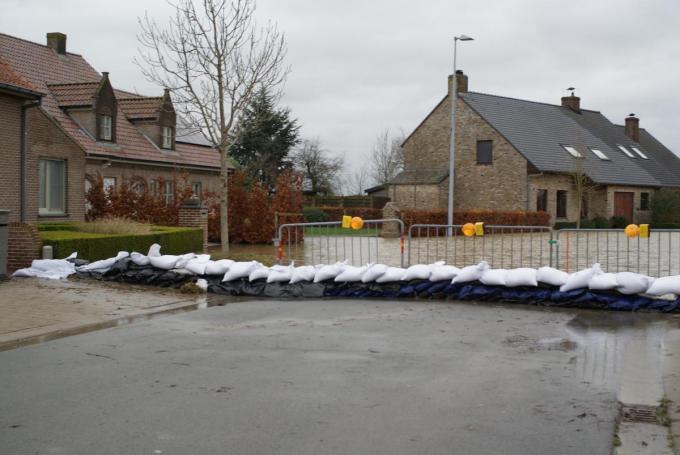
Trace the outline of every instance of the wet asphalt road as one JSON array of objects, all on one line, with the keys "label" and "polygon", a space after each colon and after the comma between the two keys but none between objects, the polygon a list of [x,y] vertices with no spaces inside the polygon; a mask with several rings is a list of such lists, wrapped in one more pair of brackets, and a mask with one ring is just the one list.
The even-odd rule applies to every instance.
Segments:
[{"label": "wet asphalt road", "polygon": [[166,317],[0,353],[0,454],[416,454],[610,454],[622,358],[629,343],[664,330],[669,320],[654,316],[454,303],[386,301],[251,301]]}]

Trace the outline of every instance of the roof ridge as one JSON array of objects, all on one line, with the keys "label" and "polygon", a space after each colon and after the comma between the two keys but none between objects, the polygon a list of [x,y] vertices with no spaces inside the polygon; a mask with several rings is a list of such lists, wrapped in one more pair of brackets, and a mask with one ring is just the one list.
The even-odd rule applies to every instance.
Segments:
[{"label": "roof ridge", "polygon": [[138,101],[157,100],[161,100],[164,98],[162,97],[154,97],[141,96],[137,97],[133,97],[117,98],[118,101]]},{"label": "roof ridge", "polygon": [[[468,93],[507,99],[524,102],[544,105],[561,108],[564,108],[564,106],[546,102],[529,100],[513,97],[503,95],[499,95],[488,93],[472,91],[465,92],[459,93],[459,96]],[[602,112],[590,109],[580,109],[583,111],[595,113],[600,113]]]},{"label": "roof ridge", "polygon": [[80,82],[60,83],[47,83],[45,84],[49,87],[66,86],[80,85],[93,84],[98,84],[102,81],[83,81],[85,82]]},{"label": "roof ridge", "polygon": [[[37,46],[43,47],[49,49],[53,49],[45,44],[41,44],[30,40],[5,33],[0,32],[0,35],[2,35],[10,38],[16,40],[21,41]],[[75,56],[82,57],[82,54],[79,54],[67,51],[66,54],[74,55]]]}]

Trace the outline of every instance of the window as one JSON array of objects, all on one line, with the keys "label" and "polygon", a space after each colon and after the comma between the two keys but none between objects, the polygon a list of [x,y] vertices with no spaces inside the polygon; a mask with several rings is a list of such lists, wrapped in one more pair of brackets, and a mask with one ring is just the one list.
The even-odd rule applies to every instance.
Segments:
[{"label": "window", "polygon": [[650,193],[646,192],[642,192],[640,195],[640,210],[642,210],[646,211],[650,209]]},{"label": "window", "polygon": [[103,140],[112,141],[112,116],[108,115],[100,115],[100,135],[99,139]]},{"label": "window", "polygon": [[606,154],[599,149],[591,147],[590,148],[590,149],[594,155],[595,154],[599,159],[604,160],[609,160],[609,159]]},{"label": "window", "polygon": [[172,181],[165,181],[164,184],[164,196],[166,204],[171,204],[174,198],[173,183]]},{"label": "window", "polygon": [[44,215],[65,214],[66,177],[66,163],[64,160],[40,159],[39,164],[39,214]]},{"label": "window", "polygon": [[622,145],[618,145],[618,147],[624,154],[630,158],[635,159],[636,157],[636,156],[632,154],[629,150]]},{"label": "window", "polygon": [[558,190],[556,193],[556,218],[566,218],[567,214],[567,191],[563,190]]},{"label": "window", "polygon": [[582,158],[582,156],[580,152],[574,147],[569,145],[563,145],[562,147],[571,155],[575,158]]},{"label": "window", "polygon": [[636,147],[631,147],[632,150],[639,156],[643,159],[648,159],[648,157],[640,150]]},{"label": "window", "polygon": [[197,198],[200,199],[202,194],[202,182],[193,182],[192,185],[192,196]]},{"label": "window", "polygon": [[162,148],[165,149],[172,149],[173,147],[173,128],[169,127],[163,127],[162,130]]},{"label": "window", "polygon": [[546,189],[538,189],[537,192],[536,206],[536,210],[539,211],[547,212],[547,206],[548,190]]},{"label": "window", "polygon": [[156,180],[152,180],[149,182],[149,186],[150,192],[154,197],[158,196],[158,185]]},{"label": "window", "polygon": [[114,177],[104,177],[103,180],[103,188],[106,193],[108,193],[112,191],[116,186],[116,178]]},{"label": "window", "polygon": [[142,194],[146,191],[146,186],[145,182],[142,178],[138,178],[133,181],[132,186],[132,190],[138,194]]},{"label": "window", "polygon": [[477,157],[477,164],[492,164],[492,140],[478,140],[477,143],[477,149],[476,153]]}]

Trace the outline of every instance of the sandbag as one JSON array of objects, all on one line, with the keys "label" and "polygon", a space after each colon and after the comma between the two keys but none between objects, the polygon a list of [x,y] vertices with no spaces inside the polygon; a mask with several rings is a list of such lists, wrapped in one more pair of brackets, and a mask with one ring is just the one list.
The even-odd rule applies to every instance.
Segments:
[{"label": "sandbag", "polygon": [[249,276],[252,271],[260,265],[257,261],[248,261],[246,262],[235,262],[230,265],[222,280],[223,282],[227,281],[231,281]]},{"label": "sandbag", "polygon": [[333,280],[336,282],[360,282],[363,274],[367,270],[367,266],[358,267],[354,266],[346,266],[342,272]]},{"label": "sandbag", "polygon": [[433,282],[442,281],[451,281],[454,277],[460,273],[460,269],[454,266],[450,265],[439,265],[431,267],[431,271],[429,280]]},{"label": "sandbag", "polygon": [[468,282],[477,281],[482,277],[483,272],[489,269],[488,263],[485,261],[483,261],[478,264],[471,266],[467,266],[461,269],[459,274],[453,278],[452,283],[464,283]]},{"label": "sandbag", "polygon": [[406,272],[406,268],[394,267],[388,267],[384,274],[375,280],[378,283],[391,283],[396,282],[402,280]]},{"label": "sandbag", "polygon": [[314,282],[317,283],[328,280],[333,279],[339,275],[344,269],[347,265],[347,260],[342,262],[336,262],[335,264],[327,265],[323,266],[316,271]]},{"label": "sandbag", "polygon": [[194,258],[188,261],[184,268],[189,271],[197,275],[204,275],[207,266],[210,259],[210,255],[202,254],[203,255],[198,255]]},{"label": "sandbag", "polygon": [[415,279],[429,280],[430,275],[431,271],[430,266],[425,264],[417,264],[409,267],[406,271],[402,280],[406,281],[417,280]]},{"label": "sandbag", "polygon": [[550,267],[546,266],[538,269],[536,273],[536,281],[554,286],[561,286],[565,284],[569,276],[569,273]]},{"label": "sandbag", "polygon": [[595,263],[591,268],[586,269],[570,274],[565,283],[560,288],[560,292],[568,292],[574,290],[583,288],[587,288],[590,281],[593,276],[597,271],[601,271],[599,263]]},{"label": "sandbag", "polygon": [[142,266],[149,265],[150,263],[149,257],[140,253],[136,252],[131,252],[130,257],[133,263],[137,265]]},{"label": "sandbag", "polygon": [[294,266],[291,262],[291,265],[287,266],[276,265],[271,267],[266,281],[268,283],[289,283],[293,272]]},{"label": "sandbag", "polygon": [[213,261],[211,260],[207,263],[205,271],[205,275],[219,275],[223,276],[227,272],[229,268],[235,261],[228,259],[220,259],[222,260]]},{"label": "sandbag", "polygon": [[147,255],[149,257],[157,257],[161,256],[160,252],[161,248],[162,247],[158,244],[155,243],[150,246],[149,251]]},{"label": "sandbag", "polygon": [[505,277],[507,270],[503,269],[488,269],[483,272],[479,280],[482,283],[486,285],[497,286],[505,286]]},{"label": "sandbag", "polygon": [[532,286],[538,286],[536,275],[537,273],[535,269],[531,268],[516,268],[507,270],[505,277],[505,283],[507,287]]},{"label": "sandbag", "polygon": [[101,260],[93,262],[89,264],[75,268],[80,272],[105,272],[110,268],[119,260],[128,257],[129,253],[125,251],[120,251],[115,257]]},{"label": "sandbag", "polygon": [[601,272],[599,273],[595,273],[589,281],[588,288],[592,290],[612,290],[618,287],[618,284],[616,274],[612,273],[607,273]]},{"label": "sandbag", "polygon": [[265,280],[269,276],[270,270],[269,268],[261,265],[260,266],[253,269],[249,275],[249,282],[253,282],[257,280]]},{"label": "sandbag", "polygon": [[314,280],[316,269],[314,266],[301,266],[297,267],[294,267],[290,281],[291,285],[300,282],[311,282]]},{"label": "sandbag", "polygon": [[361,278],[361,282],[364,283],[374,282],[384,274],[388,270],[388,266],[383,264],[371,264],[364,273]]},{"label": "sandbag", "polygon": [[680,295],[680,275],[676,275],[674,276],[669,276],[655,279],[651,284],[645,293],[651,295],[660,296],[670,294]]},{"label": "sandbag", "polygon": [[627,295],[646,293],[648,289],[654,281],[654,278],[642,274],[630,272],[620,272],[616,274],[616,280],[618,285],[616,289],[619,293]]},{"label": "sandbag", "polygon": [[195,258],[197,256],[193,253],[186,253],[188,254],[180,255],[175,265],[175,268],[185,268],[189,261]]}]

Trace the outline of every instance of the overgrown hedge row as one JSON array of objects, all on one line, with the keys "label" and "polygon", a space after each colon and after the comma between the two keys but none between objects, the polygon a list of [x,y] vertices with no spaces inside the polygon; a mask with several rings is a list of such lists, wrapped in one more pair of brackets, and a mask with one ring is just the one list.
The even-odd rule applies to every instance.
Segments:
[{"label": "overgrown hedge row", "polygon": [[[546,212],[508,211],[472,210],[466,211],[454,211],[454,224],[462,224],[470,222],[482,222],[487,225],[510,226],[548,226],[550,222],[550,215]],[[404,223],[406,228],[414,224],[447,224],[448,212],[442,208],[438,210],[401,210],[400,216]]]},{"label": "overgrown hedge row", "polygon": [[58,225],[52,225],[45,229],[39,228],[39,233],[44,245],[52,245],[54,258],[63,258],[74,252],[78,252],[78,257],[92,261],[113,257],[120,251],[135,251],[146,253],[153,242],[161,245],[163,254],[181,254],[189,252],[201,252],[203,248],[203,233],[201,228],[168,227],[155,226],[151,234],[120,234],[116,235],[106,234],[96,234],[65,229],[59,230],[49,230]]}]

